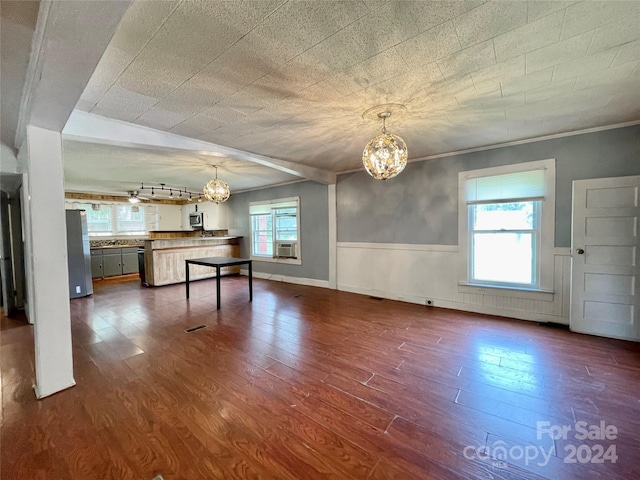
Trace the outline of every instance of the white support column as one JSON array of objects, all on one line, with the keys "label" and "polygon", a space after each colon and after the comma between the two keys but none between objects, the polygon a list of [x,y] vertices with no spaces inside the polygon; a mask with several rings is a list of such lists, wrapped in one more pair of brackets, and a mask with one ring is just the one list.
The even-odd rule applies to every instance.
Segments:
[{"label": "white support column", "polygon": [[336,183],[328,186],[328,221],[329,243],[329,288],[333,289],[337,289],[337,210]]},{"label": "white support column", "polygon": [[36,397],[41,398],[75,385],[73,370],[67,257],[62,146],[60,133],[29,125],[27,129],[27,178],[24,210],[28,210],[27,220],[29,224],[25,231],[28,235],[25,254],[28,258],[27,284],[29,292],[29,314],[34,324],[35,342],[36,383],[35,387]]}]

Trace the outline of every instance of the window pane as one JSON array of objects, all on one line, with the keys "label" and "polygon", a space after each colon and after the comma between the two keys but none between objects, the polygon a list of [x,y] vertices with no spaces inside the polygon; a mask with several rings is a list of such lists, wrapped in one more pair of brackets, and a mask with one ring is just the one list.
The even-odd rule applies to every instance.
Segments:
[{"label": "window pane", "polygon": [[117,221],[117,232],[136,233],[145,233],[146,229],[145,227],[144,208],[130,205],[118,205],[116,209]]},{"label": "window pane", "polygon": [[292,209],[294,213],[286,215],[276,215],[276,238],[278,241],[285,240],[297,240],[297,219],[295,215],[295,209]]},{"label": "window pane", "polygon": [[498,282],[531,285],[535,284],[533,266],[533,259],[535,254],[534,237],[533,233],[474,233],[472,237],[473,244],[472,249],[473,262],[472,271],[472,279],[478,281]]},{"label": "window pane", "polygon": [[99,205],[96,209],[93,205],[88,204],[80,206],[85,209],[87,213],[87,217],[88,233],[112,233],[111,218],[111,207],[108,205]]},{"label": "window pane", "polygon": [[270,213],[265,215],[252,215],[252,255],[273,256],[273,248],[272,217]]},{"label": "window pane", "polygon": [[472,230],[527,230],[535,228],[534,203],[538,203],[533,201],[527,202],[503,203],[473,205],[469,206],[473,221]]}]

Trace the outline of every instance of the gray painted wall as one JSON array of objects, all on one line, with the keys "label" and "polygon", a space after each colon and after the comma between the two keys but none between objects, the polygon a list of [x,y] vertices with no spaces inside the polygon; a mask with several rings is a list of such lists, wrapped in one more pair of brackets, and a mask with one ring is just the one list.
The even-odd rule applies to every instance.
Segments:
[{"label": "gray painted wall", "polygon": [[570,247],[572,181],[582,179],[640,175],[640,125],[470,153],[409,164],[399,176],[385,182],[376,181],[363,171],[339,176],[337,186],[338,242],[356,242],[458,245],[458,172],[552,158],[556,159],[556,209],[555,247]]},{"label": "gray painted wall", "polygon": [[230,223],[229,228],[239,230],[244,237],[241,241],[241,256],[248,258],[250,254],[250,229],[249,206],[250,202],[270,200],[291,197],[300,197],[300,237],[299,242],[302,258],[302,265],[293,265],[254,261],[253,266],[255,272],[259,272],[329,281],[329,241],[328,218],[328,186],[309,181],[237,194],[233,194],[228,201]]}]

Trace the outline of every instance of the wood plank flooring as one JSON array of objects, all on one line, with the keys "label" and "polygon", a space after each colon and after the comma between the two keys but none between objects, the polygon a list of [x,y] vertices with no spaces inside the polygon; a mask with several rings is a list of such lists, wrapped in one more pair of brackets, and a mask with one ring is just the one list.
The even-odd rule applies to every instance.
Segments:
[{"label": "wood plank flooring", "polygon": [[[188,302],[182,285],[145,289],[132,277],[96,282],[94,296],[71,301],[75,377],[77,386],[39,401],[34,398],[33,331],[23,320],[2,318],[0,349],[2,399],[0,478],[5,479],[142,479],[260,479],[621,479],[640,478],[640,344],[579,335],[537,324],[383,300],[332,290],[260,280],[254,280],[254,302],[249,304],[245,277],[227,277],[222,282],[222,310],[215,311],[215,280],[194,282]],[[597,428],[603,424],[618,430],[614,438],[578,439],[579,427]],[[552,429],[571,428],[565,437],[553,438],[538,422]],[[208,327],[192,333],[183,331],[200,324]]]}]

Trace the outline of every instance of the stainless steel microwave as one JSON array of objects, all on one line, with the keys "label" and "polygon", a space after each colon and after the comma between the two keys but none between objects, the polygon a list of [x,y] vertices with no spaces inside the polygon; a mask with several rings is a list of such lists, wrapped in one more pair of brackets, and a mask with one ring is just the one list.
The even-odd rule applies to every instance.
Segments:
[{"label": "stainless steel microwave", "polygon": [[202,213],[193,213],[189,215],[189,222],[191,227],[199,227],[203,226],[203,222]]}]

